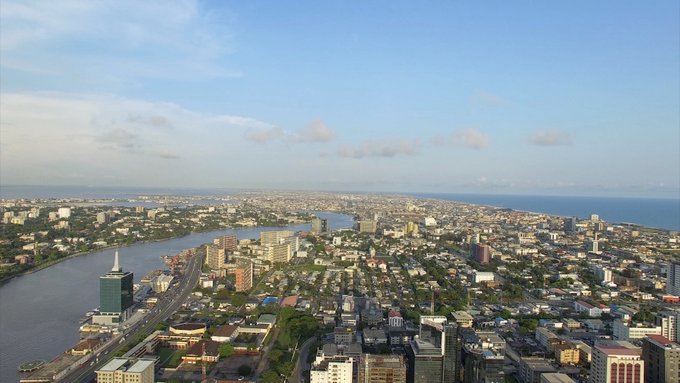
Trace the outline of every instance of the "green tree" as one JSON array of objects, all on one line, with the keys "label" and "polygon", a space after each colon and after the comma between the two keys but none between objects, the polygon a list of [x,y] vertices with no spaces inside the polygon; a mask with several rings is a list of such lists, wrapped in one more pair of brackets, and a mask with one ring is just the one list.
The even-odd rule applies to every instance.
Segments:
[{"label": "green tree", "polygon": [[220,345],[218,349],[219,355],[222,358],[226,358],[234,354],[234,347],[230,344],[226,343]]}]

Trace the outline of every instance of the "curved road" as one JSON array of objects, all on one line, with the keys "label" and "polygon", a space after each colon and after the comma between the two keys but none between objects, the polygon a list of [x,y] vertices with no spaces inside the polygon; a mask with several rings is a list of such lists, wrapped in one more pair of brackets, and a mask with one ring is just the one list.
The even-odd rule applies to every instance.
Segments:
[{"label": "curved road", "polygon": [[[137,337],[143,334],[149,334],[154,330],[157,324],[173,315],[186,300],[198,282],[201,274],[201,267],[203,262],[204,254],[196,254],[189,260],[184,273],[179,283],[168,296],[166,295],[161,302],[142,319],[123,333],[128,341],[121,343],[116,342],[121,337],[116,337],[113,341],[98,351],[96,355],[100,355],[100,361],[91,366],[86,365],[72,372],[59,380],[59,382],[78,382],[85,383],[94,382],[96,377],[95,371],[108,363],[117,352],[127,346],[133,346],[136,342]],[[103,354],[108,357],[102,357]]]}]

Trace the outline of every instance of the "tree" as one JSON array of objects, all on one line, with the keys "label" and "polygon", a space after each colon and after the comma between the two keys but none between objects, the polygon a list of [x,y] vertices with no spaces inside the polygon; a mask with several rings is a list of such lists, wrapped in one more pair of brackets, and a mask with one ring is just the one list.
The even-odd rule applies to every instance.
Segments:
[{"label": "tree", "polygon": [[222,358],[226,358],[234,354],[234,347],[230,344],[226,343],[220,345],[218,349],[219,355]]},{"label": "tree", "polygon": [[237,307],[242,306],[246,303],[247,299],[246,295],[241,293],[237,293],[232,296],[232,297],[231,301],[232,305],[237,306]]},{"label": "tree", "polygon": [[240,376],[248,376],[252,373],[252,369],[249,365],[243,364],[240,366],[239,366],[237,371]]}]

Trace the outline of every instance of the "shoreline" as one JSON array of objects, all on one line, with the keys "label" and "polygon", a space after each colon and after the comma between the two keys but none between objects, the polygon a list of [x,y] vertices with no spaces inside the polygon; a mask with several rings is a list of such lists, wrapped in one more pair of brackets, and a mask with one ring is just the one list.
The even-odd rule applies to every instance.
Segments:
[{"label": "shoreline", "polygon": [[[0,280],[0,287],[9,282],[15,278],[31,274],[43,270],[72,258],[89,255],[95,252],[127,247],[140,244],[153,243],[176,239],[188,236],[192,234],[203,233],[214,231],[233,230],[240,229],[244,227],[230,227],[228,228],[223,228],[211,230],[200,231],[191,231],[185,234],[159,239],[138,241],[128,244],[124,244],[110,245],[84,252],[80,252],[68,255],[53,261],[47,262],[41,265],[8,277],[6,277]],[[274,227],[272,226],[254,226],[251,228],[266,227]]]}]

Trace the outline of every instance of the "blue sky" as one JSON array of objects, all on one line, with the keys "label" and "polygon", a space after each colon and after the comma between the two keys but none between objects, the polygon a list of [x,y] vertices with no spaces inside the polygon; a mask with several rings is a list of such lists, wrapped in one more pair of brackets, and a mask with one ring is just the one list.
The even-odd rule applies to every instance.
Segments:
[{"label": "blue sky", "polygon": [[3,1],[0,10],[0,180],[1,184],[108,185],[180,187],[228,187],[329,190],[680,197],[680,4],[676,1],[469,2],[437,1],[424,4],[394,1],[348,2],[250,2]]}]

